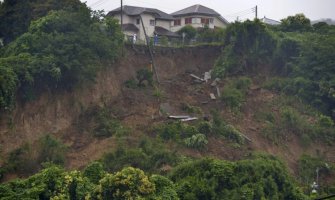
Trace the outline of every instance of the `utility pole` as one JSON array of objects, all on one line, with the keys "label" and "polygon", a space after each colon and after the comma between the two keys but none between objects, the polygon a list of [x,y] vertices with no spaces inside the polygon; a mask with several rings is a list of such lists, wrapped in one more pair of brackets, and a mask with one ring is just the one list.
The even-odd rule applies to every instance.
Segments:
[{"label": "utility pole", "polygon": [[[121,32],[123,35],[123,0],[121,0],[121,17],[120,15],[121,21]],[[124,44],[122,44],[122,53],[121,51],[123,57],[124,53]]]},{"label": "utility pole", "polygon": [[123,25],[123,0],[121,0],[121,31],[123,31],[123,27],[122,29]]},{"label": "utility pole", "polygon": [[258,6],[256,4],[255,11],[255,16],[257,20],[258,17]]}]

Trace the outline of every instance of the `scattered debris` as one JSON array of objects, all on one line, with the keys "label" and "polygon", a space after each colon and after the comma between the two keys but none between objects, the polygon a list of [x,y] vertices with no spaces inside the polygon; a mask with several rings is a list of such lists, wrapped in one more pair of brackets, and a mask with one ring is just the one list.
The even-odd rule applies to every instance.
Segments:
[{"label": "scattered debris", "polygon": [[210,102],[208,101],[205,101],[201,102],[201,104],[208,104]]},{"label": "scattered debris", "polygon": [[212,93],[210,93],[210,97],[212,100],[216,100],[216,98],[214,94]]},{"label": "scattered debris", "polygon": [[193,74],[190,74],[191,77],[196,78],[194,79],[201,81],[202,82],[206,81],[205,80]]},{"label": "scattered debris", "polygon": [[179,120],[182,122],[191,121],[199,119],[196,117],[190,117],[188,118]]},{"label": "scattered debris", "polygon": [[169,118],[174,119],[186,119],[191,117],[189,116],[183,115],[177,116],[179,115],[170,115]]},{"label": "scattered debris", "polygon": [[247,141],[252,142],[252,140],[248,137],[245,135],[241,133],[239,134],[247,140]]},{"label": "scattered debris", "polygon": [[204,77],[205,82],[206,82],[211,79],[211,69],[209,72],[205,72]]},{"label": "scattered debris", "polygon": [[222,97],[221,96],[220,88],[217,86],[216,85],[217,95],[218,97]]},{"label": "scattered debris", "polygon": [[185,115],[172,115],[168,117],[171,119],[177,119],[181,121],[182,122],[184,122],[196,120],[198,119],[197,117],[193,117]]},{"label": "scattered debris", "polygon": [[216,78],[211,84],[211,86],[215,87],[216,86],[218,85],[221,80],[220,78]]}]

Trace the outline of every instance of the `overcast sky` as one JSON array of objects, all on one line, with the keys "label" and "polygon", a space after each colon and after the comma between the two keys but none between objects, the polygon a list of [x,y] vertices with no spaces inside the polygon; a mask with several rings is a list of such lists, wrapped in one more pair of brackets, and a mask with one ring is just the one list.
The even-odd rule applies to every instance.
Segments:
[{"label": "overcast sky", "polygon": [[[335,19],[335,0],[229,0],[231,1],[225,0],[123,0],[123,4],[126,5],[156,8],[167,13],[171,13],[196,4],[200,4],[213,9],[219,13],[229,21],[234,21],[239,15],[239,19],[243,19],[247,18],[252,19],[255,15],[252,10],[253,7],[258,6],[258,15],[260,19],[265,16],[272,19],[279,20],[284,18],[290,15],[294,15],[298,13],[303,13],[312,20],[315,20],[323,18],[330,18]],[[88,6],[95,10],[102,10],[109,11],[118,7],[120,7],[120,0],[80,0],[87,3]]]}]

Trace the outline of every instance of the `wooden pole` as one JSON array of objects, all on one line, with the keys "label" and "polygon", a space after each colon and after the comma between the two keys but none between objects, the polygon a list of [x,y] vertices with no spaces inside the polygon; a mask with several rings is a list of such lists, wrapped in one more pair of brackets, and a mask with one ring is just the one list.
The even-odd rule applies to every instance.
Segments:
[{"label": "wooden pole", "polygon": [[[123,0],[121,0],[121,17],[120,15],[121,19],[120,22],[121,20],[121,32],[123,35]],[[124,42],[122,45],[122,53],[121,51],[123,57],[124,53]]]},{"label": "wooden pole", "polygon": [[148,36],[147,36],[143,21],[141,15],[140,16],[140,20],[142,24],[142,26],[144,33],[147,46],[149,50],[150,55],[153,68],[154,72],[158,85],[160,84],[159,78],[157,72],[154,60],[154,58],[150,45],[150,41],[148,40]]}]

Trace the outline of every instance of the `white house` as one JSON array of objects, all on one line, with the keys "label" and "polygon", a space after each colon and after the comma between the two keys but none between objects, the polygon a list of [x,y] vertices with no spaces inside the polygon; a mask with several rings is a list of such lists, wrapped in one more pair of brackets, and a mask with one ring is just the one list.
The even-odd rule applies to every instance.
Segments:
[{"label": "white house", "polygon": [[174,17],[174,21],[171,25],[171,31],[175,32],[187,25],[191,25],[195,28],[202,28],[206,26],[213,29],[217,27],[223,28],[227,26],[229,22],[225,19],[218,13],[212,9],[209,8],[201,5],[197,4],[175,12],[170,14]]},{"label": "white house", "polygon": [[262,22],[269,25],[280,25],[281,23],[281,22],[268,18],[267,19],[264,15],[264,18],[261,19]]},{"label": "white house", "polygon": [[[153,37],[155,33],[160,36],[175,37],[179,37],[179,35],[175,33],[170,31],[171,29],[171,25],[173,21],[173,17],[170,15],[157,9],[131,6],[123,6],[123,24],[122,29],[125,35],[130,37],[136,34],[139,40],[145,41],[145,37],[144,30],[142,25],[142,21],[147,35],[149,37]],[[121,7],[111,11],[106,16],[111,16],[120,20],[121,22]]]},{"label": "white house", "polygon": [[[201,5],[197,4],[178,11],[171,14],[166,13],[157,9],[151,8],[140,7],[130,6],[123,6],[123,21],[122,30],[126,36],[131,37],[136,34],[138,39],[145,42],[145,37],[144,28],[145,30],[148,37],[152,37],[156,34],[159,36],[167,36],[168,38],[181,37],[176,32],[186,25],[190,25],[196,28],[202,28],[206,26],[212,29],[218,27],[222,28],[227,27],[228,21],[224,19],[221,15],[212,9],[206,7]],[[106,15],[116,18],[121,22],[121,7],[116,9],[111,11]],[[143,29],[142,22],[143,20],[144,29]]]}]

